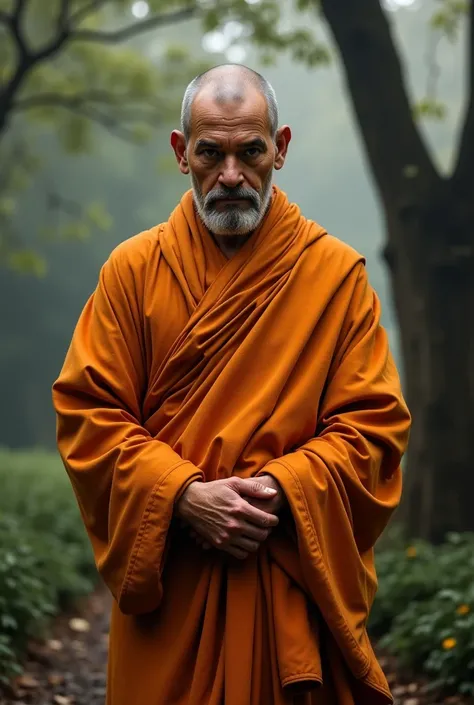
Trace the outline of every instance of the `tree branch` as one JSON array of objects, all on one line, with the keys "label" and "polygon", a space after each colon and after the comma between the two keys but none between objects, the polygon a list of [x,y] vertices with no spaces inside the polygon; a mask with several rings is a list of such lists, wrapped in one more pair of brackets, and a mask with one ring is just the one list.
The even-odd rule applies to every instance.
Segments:
[{"label": "tree branch", "polygon": [[189,19],[198,13],[199,8],[195,6],[191,6],[179,10],[167,13],[155,15],[135,23],[131,25],[114,31],[78,30],[71,33],[71,39],[89,42],[108,43],[119,43],[150,30]]},{"label": "tree branch", "polygon": [[11,33],[17,46],[21,59],[20,63],[24,61],[29,54],[24,38],[22,30],[22,22],[27,0],[16,0],[14,11],[10,18],[10,25]]},{"label": "tree branch", "polygon": [[[136,142],[136,134],[125,123],[141,123],[156,127],[157,122],[162,115],[161,106],[157,104],[137,105],[131,105],[130,100],[134,98],[126,94],[121,95],[99,90],[92,90],[83,93],[69,96],[53,93],[41,93],[24,98],[14,103],[13,110],[24,111],[41,107],[56,107],[71,111],[104,127],[110,132],[123,139],[130,142]],[[107,108],[111,108],[114,112],[103,112]]]},{"label": "tree branch", "polygon": [[60,30],[64,30],[67,25],[69,16],[70,4],[70,0],[61,0],[60,10],[58,14],[57,25]]},{"label": "tree branch", "polygon": [[45,107],[63,107],[69,109],[73,109],[78,106],[83,105],[89,102],[98,102],[112,106],[120,105],[120,101],[130,100],[130,96],[125,95],[115,95],[109,92],[101,90],[92,90],[81,93],[67,95],[51,92],[43,92],[31,95],[18,100],[13,103],[12,109],[18,111],[24,111],[36,108]]},{"label": "tree branch", "polygon": [[102,113],[98,109],[94,109],[92,106],[83,106],[75,109],[77,113],[90,120],[100,125],[112,134],[129,143],[136,144],[137,142],[137,135],[133,130],[121,123],[116,115],[110,115]]},{"label": "tree branch", "polygon": [[[387,17],[380,4],[380,0],[321,0],[321,8],[337,43],[345,70],[347,83],[360,130],[380,193],[388,208],[406,197],[412,198],[417,179],[422,177],[437,178],[436,170],[414,121],[404,81],[401,64],[391,34]],[[417,178],[407,178],[408,173]]]},{"label": "tree branch", "polygon": [[[84,109],[100,107],[112,107],[118,119],[126,119],[144,120],[156,118],[161,108],[160,104],[149,102],[140,104],[136,97],[126,93],[114,93],[107,91],[94,89],[71,95],[67,95],[51,92],[43,92],[25,97],[13,103],[12,110],[19,112],[44,107],[56,107],[74,111],[79,108]],[[139,113],[143,107],[149,108],[148,112]]]},{"label": "tree branch", "polygon": [[29,0],[16,0],[15,4],[14,15],[15,18],[20,18],[23,13],[25,8],[28,1]]},{"label": "tree branch", "polygon": [[453,175],[453,181],[461,191],[464,191],[467,195],[472,193],[472,185],[474,177],[474,0],[471,0],[469,14],[469,46],[468,50],[469,54],[467,72],[467,107],[459,144],[457,161]]},{"label": "tree branch", "polygon": [[90,0],[92,1],[80,8],[74,13],[72,15],[70,19],[71,26],[76,26],[86,19],[89,15],[98,10],[110,0]]}]

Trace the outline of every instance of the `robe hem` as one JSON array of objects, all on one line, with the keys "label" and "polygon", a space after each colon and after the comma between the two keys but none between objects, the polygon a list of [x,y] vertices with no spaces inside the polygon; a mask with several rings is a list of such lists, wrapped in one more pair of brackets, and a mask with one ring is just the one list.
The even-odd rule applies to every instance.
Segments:
[{"label": "robe hem", "polygon": [[281,684],[283,688],[287,686],[301,681],[310,680],[322,685],[323,681],[322,677],[316,673],[312,672],[302,672],[282,679]]},{"label": "robe hem", "polygon": [[[275,464],[279,465],[289,473],[301,498],[305,515],[306,521],[319,553],[318,562],[322,569],[324,583],[329,584],[329,580],[327,571],[322,554],[318,537],[309,513],[305,496],[297,475],[289,463],[281,458],[271,461],[265,467],[264,472],[272,475],[270,465]],[[364,678],[370,670],[371,660],[364,652],[352,633],[343,615],[339,600],[335,597],[339,613],[337,619],[344,633],[349,639],[353,646],[357,655],[362,661],[359,667],[355,667],[353,663],[351,669],[353,674],[358,680]],[[274,478],[278,481],[278,475]]]},{"label": "robe hem", "polygon": [[134,546],[131,555],[128,569],[125,576],[122,589],[119,596],[118,603],[120,604],[129,597],[131,590],[130,590],[134,575],[135,568],[137,564],[142,547],[144,543],[149,525],[149,521],[154,508],[159,490],[171,473],[185,465],[189,465],[194,470],[197,478],[200,475],[199,471],[190,461],[181,459],[169,468],[167,472],[163,474],[155,484],[152,489],[147,503],[142,515]]}]

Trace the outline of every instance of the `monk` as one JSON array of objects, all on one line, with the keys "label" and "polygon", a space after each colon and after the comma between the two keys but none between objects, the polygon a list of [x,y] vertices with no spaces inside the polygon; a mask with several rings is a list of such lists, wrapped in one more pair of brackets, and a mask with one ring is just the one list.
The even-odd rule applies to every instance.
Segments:
[{"label": "monk", "polygon": [[384,705],[393,700],[366,632],[367,621],[376,590],[374,546],[399,501],[401,490],[400,462],[406,447],[410,420],[380,317],[380,303],[369,283],[363,257],[308,218],[272,183],[273,171],[283,167],[291,137],[289,126],[279,127],[275,92],[263,77],[242,66],[222,65],[198,77],[188,86],[183,101],[181,130],[172,131],[171,142],[181,172],[191,177],[192,186],[167,221],[120,244],[102,268],[98,286],[83,310],[53,394],[58,420],[58,445],[91,540],[99,572],[113,595],[108,676],[107,705]]}]

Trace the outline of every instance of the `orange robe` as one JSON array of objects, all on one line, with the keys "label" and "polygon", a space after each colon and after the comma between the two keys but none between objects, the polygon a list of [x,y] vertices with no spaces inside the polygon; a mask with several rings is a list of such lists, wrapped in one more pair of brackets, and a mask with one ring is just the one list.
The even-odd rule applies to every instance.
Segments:
[{"label": "orange robe", "polygon": [[[380,318],[379,301],[368,283],[362,256],[301,215],[299,209],[275,187],[271,208],[260,228],[234,257],[227,261],[196,216],[189,191],[166,223],[123,242],[113,253],[101,271],[99,285],[81,315],[53,396],[58,416],[58,445],[78,500],[100,572],[114,597],[110,637],[107,705],[376,705],[391,702],[389,688],[367,637],[366,622],[376,589],[373,547],[398,502],[401,490],[400,460],[406,446],[410,420]],[[191,481],[254,476],[263,471],[274,476],[285,491],[290,510],[257,553],[240,562],[216,550],[200,550],[173,516],[174,504]]]}]

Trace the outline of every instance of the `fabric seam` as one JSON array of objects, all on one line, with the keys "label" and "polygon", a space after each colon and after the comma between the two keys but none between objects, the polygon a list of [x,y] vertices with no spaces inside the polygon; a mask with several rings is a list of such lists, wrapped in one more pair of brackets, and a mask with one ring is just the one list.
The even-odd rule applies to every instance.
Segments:
[{"label": "fabric seam", "polygon": [[125,575],[122,589],[120,593],[120,600],[125,597],[128,591],[134,570],[148,525],[149,518],[155,504],[157,492],[170,474],[173,471],[186,464],[192,464],[186,460],[180,460],[169,468],[167,472],[153,486],[145,508],[141,517],[139,527],[132,551],[129,566]]},{"label": "fabric seam", "polygon": [[323,679],[317,673],[311,672],[300,672],[302,673],[297,673],[282,680],[282,686],[284,687],[291,684],[291,683],[300,681],[305,680],[310,678],[321,684],[323,683]]},{"label": "fabric seam", "polygon": [[[291,466],[285,460],[279,459],[272,462],[274,462],[281,465],[289,472],[297,488],[303,503],[307,522],[309,523],[311,533],[316,543],[319,552],[324,575],[324,580],[328,585],[328,573],[323,558],[319,540],[313,523],[311,519],[305,496],[299,479]],[[368,672],[370,668],[370,659],[363,651],[352,634],[342,613],[340,602],[336,597],[336,602],[341,613],[341,618],[342,625],[351,642],[355,648],[362,656],[365,664],[358,678],[363,678]]]}]

